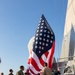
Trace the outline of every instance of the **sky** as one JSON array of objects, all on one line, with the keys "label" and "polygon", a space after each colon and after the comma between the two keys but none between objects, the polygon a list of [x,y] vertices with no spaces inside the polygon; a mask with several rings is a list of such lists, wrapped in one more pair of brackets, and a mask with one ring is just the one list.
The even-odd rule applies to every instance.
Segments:
[{"label": "sky", "polygon": [[62,43],[63,36],[64,30],[65,20],[66,16],[67,2],[69,0],[0,0],[0,57],[2,61],[0,64],[0,73],[3,72],[4,72],[5,75],[8,75],[9,74],[9,70],[11,67],[14,71],[14,75],[15,75],[18,70],[20,65],[24,65],[25,67],[25,71],[27,67],[27,63],[29,55],[28,46],[27,48],[29,40],[35,35],[35,32],[38,26],[38,24],[40,20],[41,15],[44,14],[45,17],[53,30],[55,34],[55,39],[56,43],[55,47],[55,51],[54,55],[57,61],[57,58],[60,58]]}]

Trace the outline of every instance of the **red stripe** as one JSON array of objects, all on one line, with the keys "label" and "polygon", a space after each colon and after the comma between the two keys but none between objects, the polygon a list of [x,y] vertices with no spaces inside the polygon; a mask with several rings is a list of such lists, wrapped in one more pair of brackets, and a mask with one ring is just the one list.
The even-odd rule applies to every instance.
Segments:
[{"label": "red stripe", "polygon": [[41,65],[44,66],[44,61],[41,56],[40,61]]},{"label": "red stripe", "polygon": [[46,59],[49,53],[48,51],[46,52],[45,53]]},{"label": "red stripe", "polygon": [[[45,62],[42,58],[41,56],[40,61],[41,65],[44,66],[44,62]],[[46,59],[49,53],[48,51],[43,54],[46,56]]]},{"label": "red stripe", "polygon": [[31,63],[37,71],[41,71],[40,70],[38,66],[38,64],[37,62],[36,64],[37,60],[34,60],[32,57],[31,59]]},{"label": "red stripe", "polygon": [[55,41],[52,46],[51,54],[49,60],[49,67],[52,68],[52,61],[54,53],[55,43]]},{"label": "red stripe", "polygon": [[35,75],[35,74],[30,68],[30,72]]},{"label": "red stripe", "polygon": [[31,60],[31,58],[28,59],[28,64],[30,64]]},{"label": "red stripe", "polygon": [[30,68],[30,72],[34,75],[38,75],[39,74],[35,74]]},{"label": "red stripe", "polygon": [[29,73],[29,69],[28,70],[27,68],[26,73]]}]

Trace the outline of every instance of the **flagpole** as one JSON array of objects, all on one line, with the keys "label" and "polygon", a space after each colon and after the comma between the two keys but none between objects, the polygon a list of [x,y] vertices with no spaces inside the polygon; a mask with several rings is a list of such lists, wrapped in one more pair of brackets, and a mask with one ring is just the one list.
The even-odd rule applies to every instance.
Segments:
[{"label": "flagpole", "polygon": [[1,56],[0,58],[0,64],[1,62]]}]

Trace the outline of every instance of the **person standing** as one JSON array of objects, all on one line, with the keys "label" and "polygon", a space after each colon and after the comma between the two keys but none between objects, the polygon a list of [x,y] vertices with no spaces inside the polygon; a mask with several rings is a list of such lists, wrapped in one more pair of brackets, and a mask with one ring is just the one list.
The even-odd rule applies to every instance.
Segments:
[{"label": "person standing", "polygon": [[13,70],[11,68],[9,71],[10,73],[7,75],[13,75]]},{"label": "person standing", "polygon": [[23,70],[24,72],[24,65],[23,67],[21,64],[20,69],[16,74],[17,75],[24,75]]},{"label": "person standing", "polygon": [[1,74],[2,75],[4,75],[3,71]]},{"label": "person standing", "polygon": [[44,66],[42,70],[42,75],[52,75],[52,72],[50,68],[48,67],[46,62],[45,61]]},{"label": "person standing", "polygon": [[57,68],[59,69],[54,71],[54,75],[61,75],[60,70],[61,69]]}]

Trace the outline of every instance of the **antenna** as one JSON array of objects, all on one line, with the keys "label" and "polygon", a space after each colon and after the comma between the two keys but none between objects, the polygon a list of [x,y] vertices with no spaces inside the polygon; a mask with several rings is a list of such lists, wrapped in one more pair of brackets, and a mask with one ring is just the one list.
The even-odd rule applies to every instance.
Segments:
[{"label": "antenna", "polygon": [[0,59],[0,64],[1,62],[1,57]]}]

